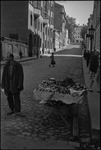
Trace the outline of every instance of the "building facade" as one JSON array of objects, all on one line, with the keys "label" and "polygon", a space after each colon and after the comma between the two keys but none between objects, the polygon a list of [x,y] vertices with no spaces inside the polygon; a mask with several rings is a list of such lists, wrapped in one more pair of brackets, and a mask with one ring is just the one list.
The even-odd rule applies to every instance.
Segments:
[{"label": "building facade", "polygon": [[1,37],[4,37],[15,38],[28,44],[29,48],[29,56],[31,56],[35,55],[39,56],[40,52],[40,50],[43,54],[46,53],[50,53],[53,49],[53,40],[54,22],[54,1],[8,1],[10,2],[5,1],[1,1]]},{"label": "building facade", "polygon": [[17,36],[17,39],[24,41],[27,41],[28,33],[28,2],[26,1],[22,2],[24,1],[18,1],[20,2],[14,1],[8,1],[10,2],[5,1],[1,1],[1,37],[12,37]]},{"label": "building facade", "polygon": [[53,38],[53,42],[55,50],[58,51],[60,48],[60,31],[56,30],[54,30]]},{"label": "building facade", "polygon": [[68,45],[69,43],[68,33],[68,29],[66,29],[66,39],[65,43],[67,44],[64,45]]},{"label": "building facade", "polygon": [[73,39],[72,43],[75,44],[81,44],[83,40],[83,38],[81,36],[81,31],[83,26],[78,26],[74,28],[74,31],[72,35],[73,36],[72,40]]},{"label": "building facade", "polygon": [[100,1],[94,1],[93,14],[93,25],[95,29],[94,38],[94,46],[99,52],[100,50]]},{"label": "building facade", "polygon": [[53,37],[54,21],[54,1],[32,1],[28,2],[31,3],[28,5],[31,5],[33,9],[31,10],[33,10],[34,18],[33,23],[34,21],[34,30],[35,28],[34,32],[38,34],[41,38],[41,48],[40,46],[41,53],[46,54],[46,53],[50,53],[52,51],[53,47]]},{"label": "building facade", "polygon": [[[92,39],[92,50],[96,49],[96,50],[100,52],[100,1],[94,1],[93,12],[90,16],[88,20],[87,27],[88,27],[87,32],[87,34],[89,34],[89,30],[91,27],[92,24],[94,29],[95,29],[94,34],[94,38]],[[90,50],[91,48],[91,42],[90,37],[86,37],[86,45],[88,50]]]},{"label": "building facade", "polygon": [[[55,31],[53,32],[55,32],[54,36],[55,34],[54,41],[54,46],[56,49],[59,45],[59,49],[62,49],[66,44],[66,13],[63,5],[61,5],[55,2],[54,7],[54,27]],[[56,45],[55,43],[60,43]]]},{"label": "building facade", "polygon": [[[87,34],[89,34],[89,27],[90,29],[92,24],[93,26],[93,15],[92,13],[88,19],[87,28]],[[86,40],[86,47],[90,52],[91,46],[91,42],[90,37],[86,37],[88,36],[84,37],[86,38],[85,42]],[[94,39],[93,39],[92,43],[94,43]],[[93,48],[94,48],[94,44],[93,44]]]}]

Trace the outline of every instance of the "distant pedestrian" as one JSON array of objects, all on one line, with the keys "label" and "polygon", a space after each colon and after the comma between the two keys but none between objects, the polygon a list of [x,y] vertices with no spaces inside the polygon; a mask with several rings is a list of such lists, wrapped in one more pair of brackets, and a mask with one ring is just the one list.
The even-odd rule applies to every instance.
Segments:
[{"label": "distant pedestrian", "polygon": [[97,73],[96,79],[97,85],[97,92],[100,92],[100,54],[99,56],[99,63]]},{"label": "distant pedestrian", "polygon": [[21,49],[19,53],[20,59],[22,59],[22,53]]},{"label": "distant pedestrian", "polygon": [[14,55],[10,53],[10,54],[7,55],[7,61],[4,67],[2,77],[2,91],[4,91],[4,92],[7,97],[9,107],[11,111],[6,115],[9,115],[14,114],[14,113],[19,116],[19,115],[22,116],[24,115],[21,115],[21,106],[20,93],[23,89],[23,85],[24,77],[22,65],[18,62],[14,60]]},{"label": "distant pedestrian", "polygon": [[95,49],[94,52],[92,54],[90,61],[89,70],[90,68],[90,87],[89,91],[92,92],[92,87],[95,80],[95,76],[96,76],[99,63],[98,58],[98,53]]},{"label": "distant pedestrian", "polygon": [[40,58],[42,58],[42,53],[40,49]]},{"label": "distant pedestrian", "polygon": [[86,65],[88,68],[90,59],[90,54],[89,50],[87,50],[86,55]]},{"label": "distant pedestrian", "polygon": [[49,67],[52,65],[53,65],[53,68],[56,63],[54,59],[54,53],[52,53],[51,57],[50,55],[51,61]]},{"label": "distant pedestrian", "polygon": [[85,48],[84,50],[84,55],[83,55],[85,60],[86,60],[86,56],[87,52]]}]

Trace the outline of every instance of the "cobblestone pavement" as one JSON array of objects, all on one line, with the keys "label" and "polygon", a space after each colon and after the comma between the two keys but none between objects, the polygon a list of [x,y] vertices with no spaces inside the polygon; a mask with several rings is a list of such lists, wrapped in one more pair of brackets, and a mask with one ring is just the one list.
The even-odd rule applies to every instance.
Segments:
[{"label": "cobblestone pavement", "polygon": [[[50,148],[65,149],[74,149],[74,145],[69,145],[69,141],[72,137],[73,138],[71,130],[71,120],[69,120],[70,126],[70,128],[67,128],[66,126],[59,116],[55,115],[52,110],[52,108],[49,108],[41,104],[33,99],[33,90],[38,87],[42,80],[45,80],[49,78],[49,77],[53,77],[57,79],[64,79],[67,77],[71,77],[75,80],[73,81],[79,82],[84,84],[84,81],[82,67],[82,58],[78,57],[62,57],[60,56],[56,57],[55,55],[56,66],[54,67],[49,67],[50,59],[51,58],[45,57],[25,62],[22,63],[24,70],[25,81],[24,82],[24,91],[21,92],[21,97],[22,113],[27,117],[21,118],[22,117],[17,117],[14,115],[8,116],[6,115],[9,110],[5,95],[1,94],[1,148],[4,149],[35,149],[37,148],[42,149],[40,148],[46,149]],[[81,50],[79,49],[75,49],[75,47],[72,51],[73,54],[81,54]],[[68,53],[71,51],[67,51]],[[45,116],[50,115],[47,117]]]}]

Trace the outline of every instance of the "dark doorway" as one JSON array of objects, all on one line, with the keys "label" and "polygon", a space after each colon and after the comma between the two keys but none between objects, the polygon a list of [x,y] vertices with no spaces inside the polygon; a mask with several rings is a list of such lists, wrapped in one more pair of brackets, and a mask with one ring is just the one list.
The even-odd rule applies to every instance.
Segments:
[{"label": "dark doorway", "polygon": [[40,52],[41,40],[40,36],[38,34],[34,34],[34,50],[37,57],[38,58],[39,58]]}]

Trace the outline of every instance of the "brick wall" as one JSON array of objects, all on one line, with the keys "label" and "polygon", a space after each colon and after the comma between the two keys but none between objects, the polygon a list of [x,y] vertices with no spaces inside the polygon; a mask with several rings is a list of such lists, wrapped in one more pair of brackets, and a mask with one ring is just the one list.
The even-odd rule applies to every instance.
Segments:
[{"label": "brick wall", "polygon": [[9,34],[18,34],[19,39],[23,41],[26,41],[27,36],[28,32],[28,1],[1,1],[1,36],[4,37],[9,37]]}]

